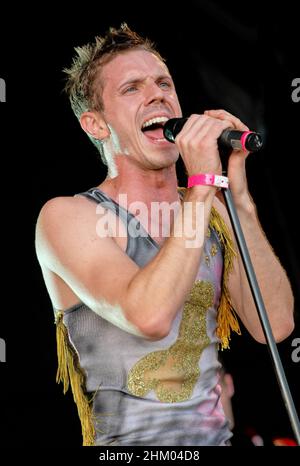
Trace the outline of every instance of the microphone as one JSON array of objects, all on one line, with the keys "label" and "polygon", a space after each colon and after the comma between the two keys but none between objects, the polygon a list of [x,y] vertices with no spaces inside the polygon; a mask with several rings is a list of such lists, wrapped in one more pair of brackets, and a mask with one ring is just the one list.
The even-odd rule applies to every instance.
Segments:
[{"label": "microphone", "polygon": [[[238,150],[242,149],[251,152],[255,152],[262,148],[263,144],[262,136],[258,133],[251,131],[242,131],[236,130],[232,128],[228,128],[223,131],[218,139],[219,148],[230,148],[234,150]],[[164,137],[170,142],[174,143],[177,135],[181,130],[188,119],[189,118],[173,118],[168,120],[165,124],[163,128]]]}]

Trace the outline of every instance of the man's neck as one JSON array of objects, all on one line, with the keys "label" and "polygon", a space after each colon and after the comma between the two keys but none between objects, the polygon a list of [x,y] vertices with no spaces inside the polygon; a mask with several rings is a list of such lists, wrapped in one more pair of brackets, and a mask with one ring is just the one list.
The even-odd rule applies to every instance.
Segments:
[{"label": "man's neck", "polygon": [[[98,187],[116,202],[134,215],[138,215],[139,220],[145,229],[160,245],[165,239],[162,232],[164,228],[170,231],[170,226],[173,221],[173,214],[170,214],[167,206],[163,207],[166,204],[177,211],[180,198],[177,188],[177,181],[175,165],[161,170],[134,171],[125,175],[124,171],[114,179],[107,179]],[[166,209],[167,215],[157,215],[157,209]]]},{"label": "man's neck", "polygon": [[122,172],[116,177],[112,179],[106,179],[99,187],[111,197],[118,202],[117,198],[122,194],[127,194],[127,203],[136,202],[142,202],[149,205],[153,202],[161,202],[165,201],[170,203],[178,200],[177,183],[175,164],[174,166],[158,170],[137,171],[126,173]]}]

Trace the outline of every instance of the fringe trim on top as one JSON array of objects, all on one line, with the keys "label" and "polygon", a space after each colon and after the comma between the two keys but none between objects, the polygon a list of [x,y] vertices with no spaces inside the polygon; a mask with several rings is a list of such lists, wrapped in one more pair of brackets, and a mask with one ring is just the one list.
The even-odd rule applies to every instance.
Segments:
[{"label": "fringe trim on top", "polygon": [[63,312],[58,311],[55,318],[56,328],[57,347],[58,367],[56,378],[57,383],[63,382],[63,392],[66,393],[70,385],[72,390],[74,400],[77,406],[78,413],[82,428],[83,446],[93,446],[95,441],[95,428],[92,419],[92,406],[85,393],[85,376],[79,365],[78,356],[70,342],[67,329],[63,322]]},{"label": "fringe trim on top", "polygon": [[237,254],[235,250],[231,234],[226,224],[221,216],[216,209],[212,207],[210,219],[210,227],[216,231],[224,248],[224,261],[222,283],[222,292],[217,313],[217,328],[216,332],[217,336],[220,340],[221,350],[229,348],[230,333],[233,331],[240,335],[241,333],[237,316],[232,304],[228,288],[228,282],[229,274],[233,269],[233,261]]}]

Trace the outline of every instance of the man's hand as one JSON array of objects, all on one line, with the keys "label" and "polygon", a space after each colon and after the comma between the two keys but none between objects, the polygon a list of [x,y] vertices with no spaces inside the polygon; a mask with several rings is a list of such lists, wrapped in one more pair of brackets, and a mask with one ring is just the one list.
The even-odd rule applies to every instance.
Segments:
[{"label": "man's hand", "polygon": [[222,174],[222,167],[219,153],[217,140],[221,133],[227,128],[232,125],[232,123],[213,116],[192,114],[189,118],[178,135],[176,136],[175,141],[185,165],[187,172],[189,176],[201,173],[205,173]]},{"label": "man's hand", "polygon": [[[230,187],[236,206],[242,205],[244,200],[249,202],[248,188],[247,184],[245,164],[246,159],[249,153],[242,150],[233,150],[229,158],[228,169],[228,173],[227,175],[229,179]],[[205,115],[220,120],[225,123],[227,128],[231,126],[235,129],[242,131],[249,131],[249,128],[245,125],[236,117],[224,110],[209,110],[204,112]]]}]

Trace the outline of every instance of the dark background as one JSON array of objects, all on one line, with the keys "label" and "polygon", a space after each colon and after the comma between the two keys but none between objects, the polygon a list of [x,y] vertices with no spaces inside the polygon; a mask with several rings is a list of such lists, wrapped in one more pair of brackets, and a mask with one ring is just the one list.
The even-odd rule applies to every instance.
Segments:
[{"label": "dark background", "polygon": [[[265,12],[258,3],[242,4],[201,0],[185,2],[178,10],[170,3],[131,3],[125,6],[113,5],[103,10],[100,2],[70,8],[68,14],[45,3],[42,7],[15,7],[14,11],[4,12],[1,21],[7,28],[0,31],[0,77],[5,79],[7,87],[7,103],[0,103],[1,204],[2,216],[1,240],[3,286],[0,319],[0,337],[6,340],[7,362],[0,363],[1,391],[0,405],[2,430],[0,441],[1,446],[21,446],[34,444],[44,446],[80,445],[81,440],[79,424],[71,395],[62,396],[62,387],[55,385],[56,362],[55,331],[51,306],[34,252],[34,226],[41,206],[51,197],[74,194],[99,184],[106,174],[96,151],[80,128],[63,92],[63,67],[70,65],[74,47],[88,42],[111,26],[117,26],[125,20],[131,28],[155,41],[174,77],[184,114],[200,113],[209,108],[224,108],[238,116],[251,128],[262,132],[265,140],[264,150],[248,158],[248,177],[250,189],[257,206],[262,225],[275,251],[288,273],[295,295],[296,328],[291,336],[278,345],[296,407],[300,412],[300,363],[291,362],[292,341],[300,336],[299,313],[299,293],[300,271],[299,262],[298,211],[300,104],[292,101],[292,80],[300,75],[296,14],[288,1]],[[246,431],[250,428],[262,436],[267,446],[275,436],[293,436],[273,371],[267,348],[255,342],[244,329],[242,337],[233,337],[230,351],[222,353],[227,369],[232,373],[235,384],[234,409],[236,422],[234,444],[243,445],[247,443]],[[178,163],[178,176],[180,185],[186,184],[183,166]]]}]

